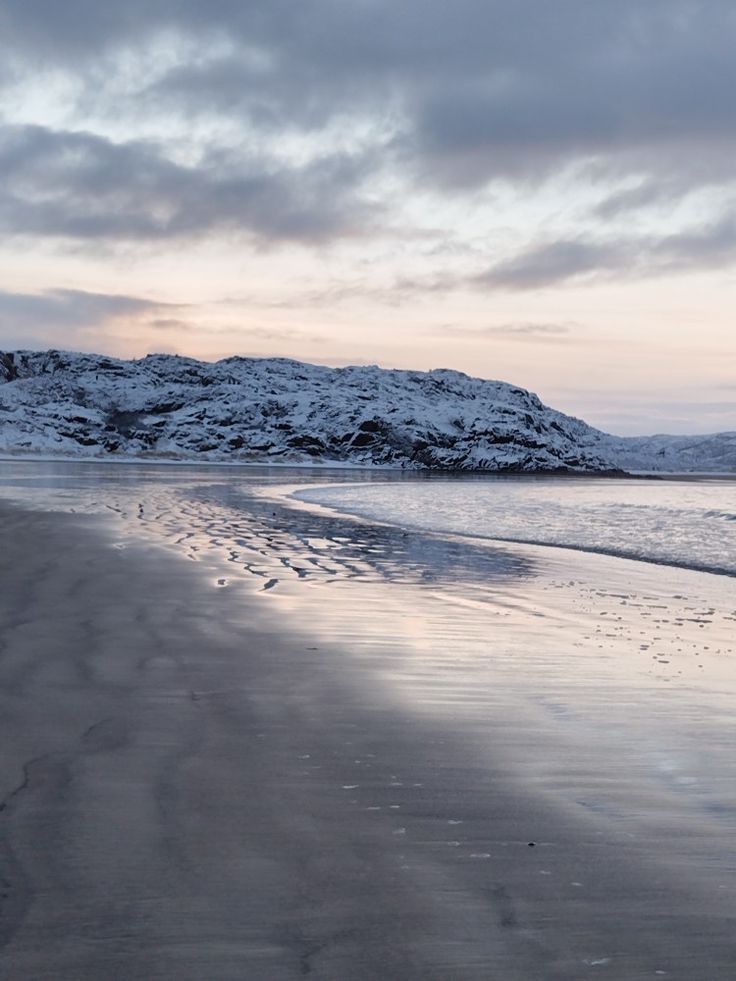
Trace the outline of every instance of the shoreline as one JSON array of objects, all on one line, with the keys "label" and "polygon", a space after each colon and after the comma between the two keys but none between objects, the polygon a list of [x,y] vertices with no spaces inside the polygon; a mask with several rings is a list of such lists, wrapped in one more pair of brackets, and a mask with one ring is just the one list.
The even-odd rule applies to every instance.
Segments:
[{"label": "shoreline", "polygon": [[[700,809],[698,793],[715,805],[728,791],[730,745],[715,739],[734,678],[727,659],[709,660],[705,678],[656,665],[663,677],[643,690],[637,674],[651,658],[620,660],[629,638],[596,636],[590,602],[625,615],[632,638],[645,623],[619,605],[612,579],[592,601],[577,587],[560,594],[554,573],[512,564],[498,565],[497,607],[470,591],[407,584],[390,571],[387,579],[295,578],[266,593],[253,593],[250,573],[219,586],[220,567],[200,542],[194,563],[144,540],[145,525],[121,545],[118,518],[29,511],[1,504],[0,605],[0,876],[7,884],[0,906],[0,963],[6,977],[85,981],[107,975],[146,979],[291,979],[311,972],[324,979],[532,979],[668,977],[689,981],[707,967],[709,979],[729,978],[736,950],[729,907],[736,885],[727,869],[714,882],[709,871],[732,833],[727,814]],[[698,773],[703,786],[653,780],[643,746],[685,757],[695,751],[691,738],[706,741],[711,770]],[[680,707],[711,704],[708,734],[698,735]],[[589,651],[571,656],[575,641],[590,632]],[[640,614],[662,619],[654,599]],[[309,522],[297,535],[310,541]],[[627,701],[639,690],[642,706]]]},{"label": "shoreline", "polygon": [[1,450],[0,463],[30,462],[34,463],[101,464],[190,467],[205,468],[210,467],[246,470],[256,468],[293,469],[318,472],[326,471],[392,474],[434,479],[481,479],[486,478],[509,479],[527,478],[532,479],[593,479],[614,480],[618,479],[641,480],[736,480],[736,470],[712,471],[626,471],[622,470],[590,471],[556,470],[525,471],[521,470],[472,470],[468,469],[412,468],[386,464],[357,464],[335,460],[312,462],[304,460],[282,461],[266,458],[247,461],[210,459],[172,458],[153,456],[117,456],[113,454],[94,456],[57,454],[18,450]]},{"label": "shoreline", "polygon": [[370,517],[334,504],[324,504],[298,495],[321,489],[323,484],[304,485],[287,486],[277,493],[271,488],[262,496],[276,500],[286,499],[295,505],[317,513],[328,514],[332,513],[368,526],[382,524],[394,528],[403,528],[426,534],[435,534],[439,537],[471,542],[484,542],[490,545],[508,545],[578,553],[584,555],[595,555],[652,566],[729,578],[736,578],[736,569],[716,568],[702,564],[690,564],[651,557],[629,554],[624,551],[590,547],[579,544],[569,544],[529,539],[522,539],[476,534],[472,535],[441,529],[433,531],[424,526],[407,521],[400,523],[377,517]]}]

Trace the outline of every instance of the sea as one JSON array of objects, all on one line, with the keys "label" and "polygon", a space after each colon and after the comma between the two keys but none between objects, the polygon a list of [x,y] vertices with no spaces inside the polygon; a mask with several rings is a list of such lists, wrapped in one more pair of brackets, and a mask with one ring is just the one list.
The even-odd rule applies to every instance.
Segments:
[{"label": "sea", "polygon": [[476,479],[433,479],[334,484],[298,490],[292,494],[296,499],[363,518],[440,533],[503,541],[562,547],[711,572],[736,576],[736,477],[695,477],[665,478],[581,478],[483,477]]},{"label": "sea", "polygon": [[[320,526],[325,538],[330,534],[322,519],[341,520],[340,535],[361,538],[350,516],[384,527],[384,554],[401,564],[396,545],[401,528],[419,531],[427,549],[449,535],[457,552],[464,537],[470,554],[472,541],[522,543],[597,553],[736,577],[736,475],[609,478],[466,475],[455,477],[396,471],[351,471],[317,468],[184,466],[147,464],[5,461],[0,463],[0,495],[40,509],[127,514],[154,532],[180,541],[184,525],[188,542],[198,526],[208,542],[239,528],[238,513],[258,514],[270,526],[281,526],[319,552]],[[217,527],[218,535],[209,536],[208,529]]]}]

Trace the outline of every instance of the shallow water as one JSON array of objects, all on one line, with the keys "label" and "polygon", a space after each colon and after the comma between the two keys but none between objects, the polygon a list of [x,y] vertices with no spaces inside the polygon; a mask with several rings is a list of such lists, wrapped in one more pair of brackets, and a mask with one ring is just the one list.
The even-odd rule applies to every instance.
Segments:
[{"label": "shallow water", "polygon": [[523,478],[459,480],[336,485],[297,491],[297,498],[376,520],[444,532],[507,541],[554,545],[736,575],[736,479],[628,480]]}]

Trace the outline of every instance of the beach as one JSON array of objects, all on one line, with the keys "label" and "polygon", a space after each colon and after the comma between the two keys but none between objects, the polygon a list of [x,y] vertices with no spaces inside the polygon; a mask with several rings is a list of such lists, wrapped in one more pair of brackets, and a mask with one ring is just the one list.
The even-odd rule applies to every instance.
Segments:
[{"label": "beach", "polygon": [[736,741],[731,715],[736,684],[734,580],[723,576],[553,548],[491,543],[333,515],[271,493],[294,476],[265,471],[248,476],[191,469],[1,463],[0,563],[0,974],[10,979],[348,979],[546,979],[733,978],[736,960],[735,919]]}]

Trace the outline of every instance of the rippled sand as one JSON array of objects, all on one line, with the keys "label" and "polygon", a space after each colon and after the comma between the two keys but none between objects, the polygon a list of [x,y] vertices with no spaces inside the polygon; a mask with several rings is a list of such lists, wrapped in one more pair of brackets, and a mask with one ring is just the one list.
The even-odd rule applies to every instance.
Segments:
[{"label": "rippled sand", "polygon": [[3,495],[20,503],[0,509],[0,975],[13,979],[290,979],[443,979],[732,978],[736,954],[732,848],[736,826],[736,757],[731,716],[736,683],[734,582],[727,578],[545,548],[512,547],[352,521],[262,495],[263,485],[315,478],[291,473],[19,464],[2,466]]}]

